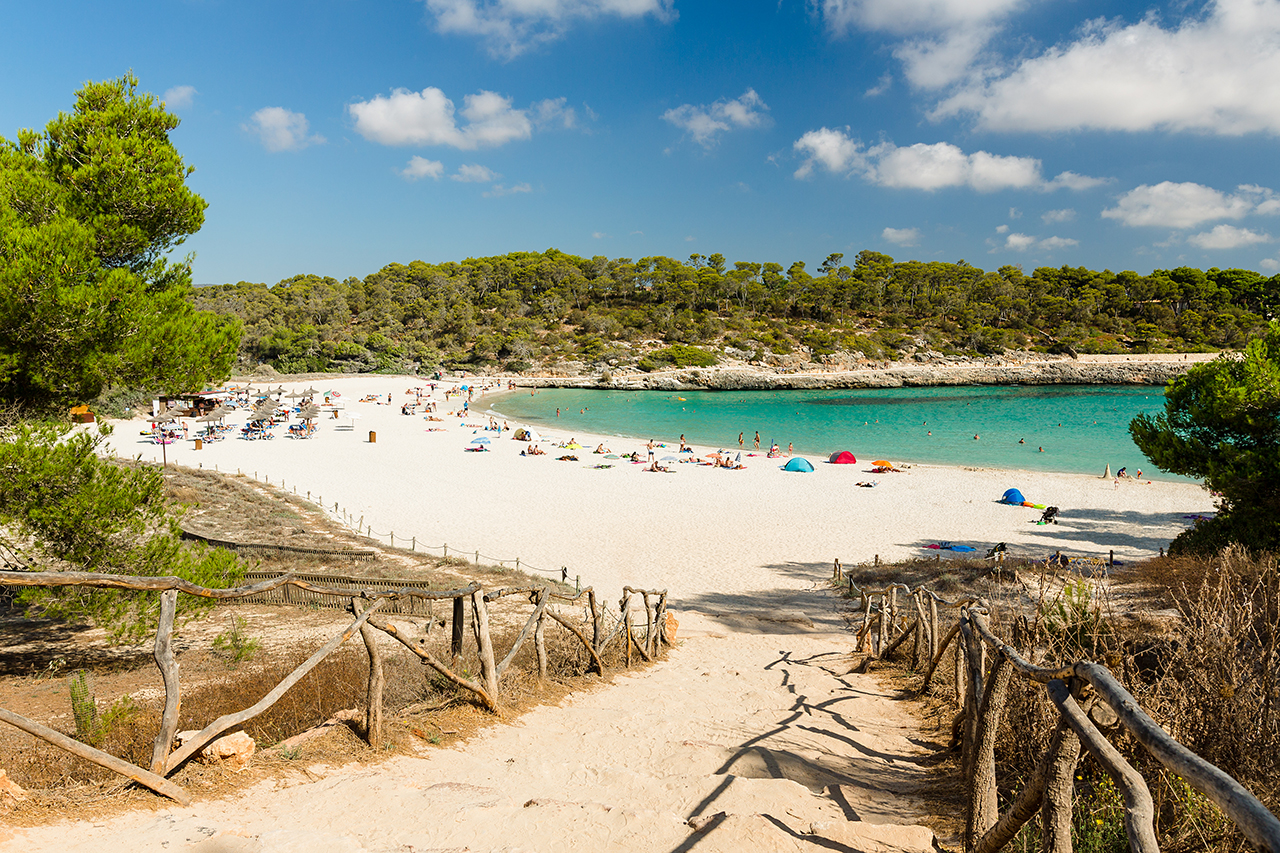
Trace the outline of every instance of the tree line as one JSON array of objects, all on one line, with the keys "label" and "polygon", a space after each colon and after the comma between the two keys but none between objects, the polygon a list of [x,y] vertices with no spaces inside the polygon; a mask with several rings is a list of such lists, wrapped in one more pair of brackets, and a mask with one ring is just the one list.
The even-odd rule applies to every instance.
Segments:
[{"label": "tree line", "polygon": [[392,263],[361,279],[298,275],[271,286],[246,282],[197,288],[190,295],[195,309],[234,317],[242,323],[241,366],[265,362],[284,372],[424,370],[491,367],[518,371],[557,361],[661,367],[673,344],[702,348],[712,361],[724,354],[756,362],[800,352],[815,359],[837,355],[880,360],[922,348],[948,354],[992,355],[1014,348],[1056,352],[1119,353],[1237,349],[1263,332],[1280,299],[1280,275],[1269,278],[1251,270],[1178,268],[1141,274],[1065,266],[1036,268],[1030,275],[1014,265],[987,272],[966,262],[899,261],[879,252],[862,251],[849,263],[836,252],[811,272],[804,263],[727,262],[723,255],[631,258],[581,257],[552,249],[438,263]]}]

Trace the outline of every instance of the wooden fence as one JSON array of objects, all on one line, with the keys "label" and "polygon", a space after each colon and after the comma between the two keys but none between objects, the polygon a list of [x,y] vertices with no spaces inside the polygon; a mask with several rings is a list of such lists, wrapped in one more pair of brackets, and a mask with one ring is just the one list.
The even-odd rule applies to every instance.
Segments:
[{"label": "wooden fence", "polygon": [[[508,588],[485,592],[476,581],[455,590],[427,590],[406,586],[378,586],[378,579],[355,579],[320,576],[273,575],[236,588],[207,588],[177,577],[144,577],[93,573],[0,571],[0,587],[87,587],[160,592],[160,613],[153,653],[165,687],[165,705],[149,768],[140,767],[5,709],[0,708],[0,719],[78,756],[112,770],[186,806],[192,798],[168,777],[217,737],[267,710],[291,687],[357,631],[362,636],[370,664],[366,692],[365,736],[370,745],[381,743],[384,669],[375,631],[389,635],[450,682],[471,693],[487,710],[501,714],[500,679],[532,631],[540,676],[546,676],[545,622],[549,618],[582,642],[597,673],[604,675],[603,654],[613,641],[622,641],[625,663],[630,666],[633,648],[645,661],[655,659],[663,645],[672,645],[666,630],[667,591],[624,588],[616,618],[599,603],[592,587],[570,595],[548,586]],[[171,646],[179,593],[230,603],[275,595],[290,603],[340,602],[354,615],[352,621],[250,708],[219,717],[174,751],[180,701],[178,666]],[[413,637],[379,615],[397,607],[400,613],[429,608],[435,600],[452,602],[451,660],[447,663],[429,649],[426,637]],[[524,596],[534,608],[519,636],[498,662],[490,631],[489,602]],[[459,659],[464,650],[466,610],[470,604],[472,631],[480,663],[477,679],[460,672]],[[638,597],[646,611],[643,633],[633,624],[632,605]],[[582,618],[551,608],[552,602],[577,607],[585,601]],[[342,586],[332,585],[335,580],[359,582]]]},{"label": "wooden fence", "polygon": [[[1152,719],[1106,667],[1090,661],[1036,667],[989,628],[986,603],[974,597],[952,602],[925,588],[895,584],[880,590],[860,591],[862,616],[855,646],[871,658],[884,658],[909,644],[914,670],[923,672],[922,693],[927,690],[940,662],[954,642],[956,701],[960,710],[955,727],[962,742],[962,769],[967,797],[965,853],[993,853],[1006,847],[1037,812],[1041,813],[1043,849],[1055,853],[1070,851],[1075,771],[1083,743],[1124,796],[1124,828],[1132,851],[1159,851],[1155,833],[1153,799],[1145,780],[1101,731],[1120,724],[1160,763],[1216,804],[1258,850],[1280,853],[1280,820],[1236,780],[1178,743]],[[1058,724],[1030,779],[1002,814],[998,808],[994,752],[1009,683],[1014,676],[1045,687],[1045,696],[1058,713]],[[954,623],[947,629],[939,609],[953,611]]]}]

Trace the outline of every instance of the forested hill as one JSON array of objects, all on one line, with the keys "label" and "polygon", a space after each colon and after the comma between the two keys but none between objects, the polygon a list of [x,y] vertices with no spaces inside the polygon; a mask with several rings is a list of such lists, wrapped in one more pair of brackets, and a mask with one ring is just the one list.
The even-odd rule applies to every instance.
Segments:
[{"label": "forested hill", "polygon": [[719,253],[687,259],[578,257],[554,249],[436,264],[391,264],[361,280],[299,275],[270,286],[243,282],[195,289],[195,308],[235,315],[243,321],[242,368],[266,362],[283,372],[432,370],[438,367],[495,368],[522,371],[563,362],[653,368],[669,364],[711,364],[724,357],[767,363],[891,358],[918,350],[987,355],[1010,349],[1095,353],[1190,351],[1237,348],[1262,331],[1280,302],[1280,274],[1269,279],[1251,270],[1181,268],[1142,274],[1065,267],[1036,269],[1030,276],[1012,265],[988,272],[967,263],[900,261],[865,250],[850,263],[833,253],[814,271],[802,263],[727,262]]}]

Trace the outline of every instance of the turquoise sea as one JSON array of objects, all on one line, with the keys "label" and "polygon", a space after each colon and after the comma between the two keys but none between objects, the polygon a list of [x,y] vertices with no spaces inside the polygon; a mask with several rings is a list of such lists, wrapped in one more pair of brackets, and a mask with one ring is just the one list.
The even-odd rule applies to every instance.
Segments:
[{"label": "turquoise sea", "polygon": [[532,397],[525,389],[496,398],[491,407],[512,420],[564,430],[675,443],[682,433],[691,444],[737,448],[739,432],[744,433],[745,448],[752,449],[757,430],[762,453],[776,440],[784,451],[790,441],[797,453],[815,457],[849,449],[860,461],[881,459],[932,464],[1102,474],[1106,464],[1114,472],[1123,466],[1147,479],[1183,479],[1157,471],[1130,440],[1127,427],[1135,415],[1163,410],[1162,386],[966,386],[825,391],[722,391],[680,392],[541,389]]}]

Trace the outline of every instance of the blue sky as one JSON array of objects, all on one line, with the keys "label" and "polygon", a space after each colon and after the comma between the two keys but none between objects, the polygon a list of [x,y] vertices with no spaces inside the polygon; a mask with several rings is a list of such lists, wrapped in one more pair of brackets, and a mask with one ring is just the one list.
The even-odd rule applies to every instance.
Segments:
[{"label": "blue sky", "polygon": [[1141,5],[1100,0],[485,0],[176,0],[106,4],[74,1],[7,8],[0,62],[0,134],[10,138],[70,107],[78,85],[132,71],[183,120],[173,139],[195,173],[188,181],[210,204],[203,230],[188,240],[198,283],[277,280],[300,273],[361,277],[390,262],[440,261],[553,247],[584,256],[722,255],[734,260],[820,263],[830,252],[882,251],[900,260],[966,260],[978,267],[1064,265],[1147,271],[1183,265],[1280,271],[1280,177],[1275,154],[1280,125],[1280,0],[1225,0]]}]

